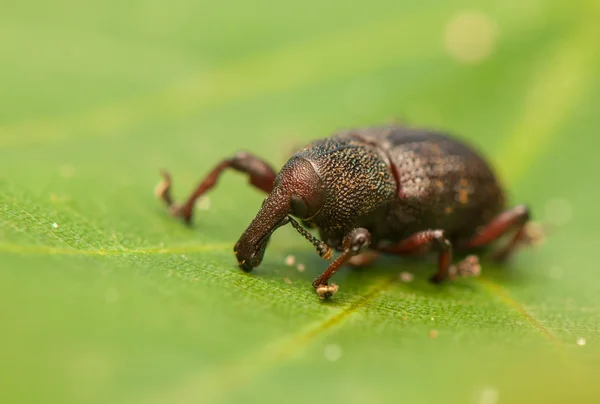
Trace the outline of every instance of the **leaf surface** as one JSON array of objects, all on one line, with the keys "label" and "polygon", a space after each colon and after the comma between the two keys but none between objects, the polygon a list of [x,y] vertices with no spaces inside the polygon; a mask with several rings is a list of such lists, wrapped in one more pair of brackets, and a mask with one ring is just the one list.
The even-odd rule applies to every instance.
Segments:
[{"label": "leaf surface", "polygon": [[[354,6],[338,0],[287,5],[264,1],[233,5],[178,0],[171,2],[146,1],[135,6],[114,2],[64,3],[65,9],[37,1],[14,4],[0,18],[0,70],[0,257],[0,312],[3,325],[0,370],[6,402],[125,402],[358,402],[463,403],[599,402],[600,390],[594,377],[600,367],[600,284],[597,280],[598,224],[596,180],[600,92],[599,8],[592,2],[525,2],[521,8],[487,1],[477,9],[493,23],[482,27],[498,35],[488,57],[476,64],[462,63],[448,50],[448,24],[471,8],[463,1],[405,4],[382,0]],[[176,197],[181,200],[218,161],[241,149],[253,151],[279,168],[293,149],[341,128],[390,122],[391,118],[454,132],[488,154],[506,184],[512,203],[528,203],[535,219],[551,227],[543,246],[523,250],[504,268],[483,259],[483,276],[437,287],[426,282],[434,263],[386,257],[370,270],[341,270],[334,279],[341,289],[330,302],[319,301],[309,284],[325,265],[290,227],[276,232],[262,266],[250,275],[240,272],[231,248],[259,208],[263,196],[236,173],[227,173],[209,196],[209,209],[198,211],[191,229],[168,217],[152,193],[161,167],[172,171]],[[284,263],[289,254],[307,267],[302,272]],[[399,281],[402,271],[413,273],[414,282]]]}]

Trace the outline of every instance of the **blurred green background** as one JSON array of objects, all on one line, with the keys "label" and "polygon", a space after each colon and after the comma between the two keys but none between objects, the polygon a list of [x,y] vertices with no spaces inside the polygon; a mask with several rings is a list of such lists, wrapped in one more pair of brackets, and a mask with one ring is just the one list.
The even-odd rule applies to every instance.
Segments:
[{"label": "blurred green background", "polygon": [[[315,402],[501,403],[600,402],[600,289],[597,260],[599,219],[596,186],[600,91],[600,4],[596,1],[393,1],[216,2],[182,1],[32,1],[2,3],[0,37],[0,393],[3,402],[112,403]],[[236,173],[225,175],[189,229],[169,218],[152,194],[162,166],[172,171],[178,200],[221,158],[246,148],[280,168],[293,148],[342,128],[382,124],[395,120],[455,133],[483,150],[491,158],[509,191],[512,203],[529,203],[535,218],[553,229],[543,246],[521,251],[509,265],[500,268],[484,260],[482,277],[440,287],[427,283],[433,264],[387,258],[368,271],[342,270],[335,278],[341,290],[330,303],[318,300],[309,284],[324,267],[310,245],[287,228],[277,231],[262,266],[249,276],[237,269],[231,248],[259,208],[263,196]],[[303,273],[284,263],[289,253],[307,267]],[[412,283],[398,281],[402,270],[416,275]]]}]

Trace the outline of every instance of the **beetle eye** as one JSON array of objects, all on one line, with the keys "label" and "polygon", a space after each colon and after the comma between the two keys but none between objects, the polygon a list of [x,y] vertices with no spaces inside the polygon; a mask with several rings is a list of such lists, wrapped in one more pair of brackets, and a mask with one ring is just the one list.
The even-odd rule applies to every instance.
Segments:
[{"label": "beetle eye", "polygon": [[304,218],[308,216],[308,207],[304,200],[300,197],[296,195],[293,195],[290,201],[292,214],[300,218]]}]

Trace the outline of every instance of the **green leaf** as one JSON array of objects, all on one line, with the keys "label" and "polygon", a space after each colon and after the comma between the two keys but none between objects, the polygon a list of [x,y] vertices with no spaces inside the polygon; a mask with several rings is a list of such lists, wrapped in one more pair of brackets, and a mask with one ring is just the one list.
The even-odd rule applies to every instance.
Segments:
[{"label": "green leaf", "polygon": [[[265,1],[237,4],[150,0],[131,6],[120,2],[18,3],[0,14],[0,89],[0,317],[2,324],[0,375],[3,402],[167,403],[178,402],[354,402],[464,403],[599,402],[600,389],[595,378],[600,367],[600,284],[597,280],[598,217],[596,184],[600,91],[599,7],[593,2],[486,2],[475,9],[463,1],[405,4],[384,0],[358,4],[312,1],[286,5]],[[503,268],[483,259],[483,276],[438,287],[428,282],[434,263],[385,257],[369,270],[342,269],[334,279],[341,289],[330,302],[319,301],[310,283],[326,266],[291,228],[277,230],[262,265],[250,275],[239,271],[231,248],[259,208],[263,197],[238,174],[228,172],[209,196],[210,208],[197,211],[195,225],[189,228],[170,218],[152,194],[161,167],[172,171],[179,200],[220,160],[240,149],[248,149],[280,167],[294,148],[341,128],[389,122],[393,118],[405,119],[413,125],[448,130],[478,146],[494,163],[515,203],[528,203],[536,220],[551,226],[545,245],[523,250]],[[285,264],[288,254],[307,267],[302,272]],[[460,37],[460,21],[476,29]],[[415,275],[413,282],[399,281],[403,270]],[[478,52],[483,59],[476,63],[464,62]]]}]

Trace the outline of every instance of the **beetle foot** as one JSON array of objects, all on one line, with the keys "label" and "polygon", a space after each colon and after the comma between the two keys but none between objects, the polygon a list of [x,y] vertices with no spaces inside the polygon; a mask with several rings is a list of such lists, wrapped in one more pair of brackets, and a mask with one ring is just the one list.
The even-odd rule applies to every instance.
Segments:
[{"label": "beetle foot", "polygon": [[162,179],[155,189],[155,194],[159,199],[163,201],[168,208],[171,216],[181,218],[187,224],[191,224],[192,214],[192,207],[188,204],[181,205],[174,203],[171,194],[172,182],[171,175],[167,171],[163,170],[161,172]]},{"label": "beetle foot", "polygon": [[315,290],[321,299],[325,299],[329,298],[338,291],[339,288],[337,284],[325,285],[327,284],[323,285],[319,285],[315,287]]},{"label": "beetle foot", "polygon": [[155,194],[157,198],[161,199],[169,207],[173,205],[173,201],[171,195],[172,180],[170,175],[166,170],[161,170],[161,175],[162,179],[160,183],[156,186],[155,190]]},{"label": "beetle foot", "polygon": [[470,255],[455,265],[452,265],[449,269],[449,273],[451,278],[460,277],[475,277],[480,275],[481,271],[481,267],[478,256],[474,255]]},{"label": "beetle foot", "polygon": [[[441,284],[449,279],[448,278],[443,276],[438,273],[434,273],[429,279],[430,282],[434,284]],[[452,270],[452,267],[449,269]]]},{"label": "beetle foot", "polygon": [[540,245],[544,243],[545,239],[546,232],[543,225],[539,223],[535,222],[528,222],[525,226],[524,233],[522,237],[519,241],[523,244],[529,246],[536,246]]},{"label": "beetle foot", "polygon": [[492,253],[490,258],[495,262],[501,264],[506,262],[514,252],[516,248],[523,246],[530,247],[536,247],[544,243],[547,231],[542,224],[535,222],[529,222],[523,226],[522,231],[518,234],[518,238],[511,244]]},{"label": "beetle foot", "polygon": [[172,216],[180,218],[187,224],[189,225],[191,223],[192,215],[192,210],[187,204],[185,205],[175,205],[175,204],[171,206],[170,212]]}]

